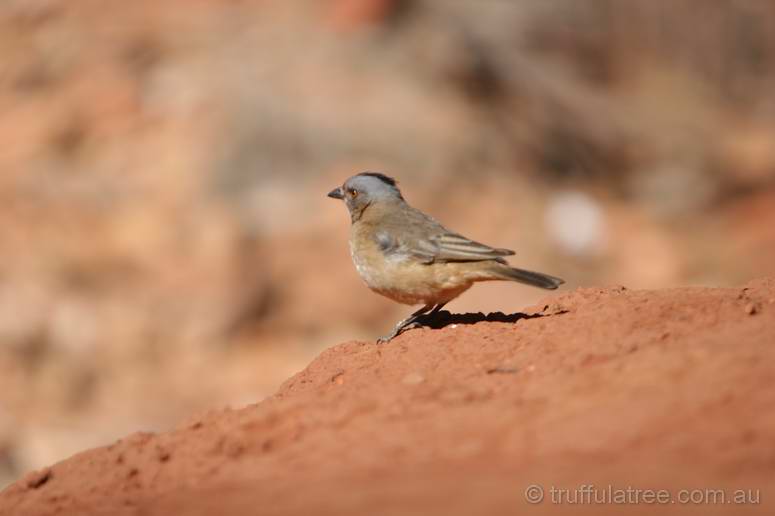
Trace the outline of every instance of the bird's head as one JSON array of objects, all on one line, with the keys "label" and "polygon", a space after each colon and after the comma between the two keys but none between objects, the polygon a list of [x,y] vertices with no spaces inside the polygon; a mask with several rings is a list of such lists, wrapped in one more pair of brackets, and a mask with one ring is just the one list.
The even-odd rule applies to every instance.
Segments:
[{"label": "bird's head", "polygon": [[347,179],[341,187],[336,188],[328,193],[328,197],[343,200],[349,211],[353,222],[357,221],[368,206],[374,203],[396,201],[404,201],[401,193],[397,186],[395,179],[377,172],[363,172]]}]

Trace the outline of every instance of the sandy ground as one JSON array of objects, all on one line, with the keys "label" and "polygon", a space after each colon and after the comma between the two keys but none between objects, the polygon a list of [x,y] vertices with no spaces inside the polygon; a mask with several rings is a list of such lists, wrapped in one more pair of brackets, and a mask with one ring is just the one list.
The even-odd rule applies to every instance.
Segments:
[{"label": "sandy ground", "polygon": [[[688,288],[637,292],[623,288],[587,288],[551,297],[521,315],[442,315],[430,328],[413,329],[386,345],[353,341],[330,347],[266,401],[240,409],[212,412],[163,434],[133,434],[107,447],[86,451],[44,470],[31,473],[0,494],[0,515],[97,514],[187,515],[308,514],[602,514],[626,512],[636,514],[772,514],[775,507],[775,389],[775,279],[762,279],[734,289]],[[664,489],[676,504],[581,505],[583,485],[594,485],[601,497],[605,490]],[[525,489],[534,484],[544,488],[543,503],[526,502]],[[695,490],[720,490],[726,498],[699,493]],[[692,496],[698,503],[681,503],[680,496]],[[751,503],[734,503],[737,495]]]}]

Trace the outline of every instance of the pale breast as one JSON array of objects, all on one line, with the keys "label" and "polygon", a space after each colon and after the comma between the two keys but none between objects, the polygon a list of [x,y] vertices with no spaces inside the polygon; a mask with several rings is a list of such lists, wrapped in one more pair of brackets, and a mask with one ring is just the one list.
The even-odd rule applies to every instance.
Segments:
[{"label": "pale breast", "polygon": [[358,239],[351,239],[350,244],[350,248],[352,260],[358,273],[368,286],[373,289],[381,289],[389,286],[392,277],[395,272],[383,255],[375,246],[371,246],[368,242],[362,241]]},{"label": "pale breast", "polygon": [[471,286],[472,282],[466,275],[461,275],[457,269],[449,264],[424,264],[406,254],[396,253],[385,254],[376,240],[368,237],[368,232],[360,231],[354,226],[350,246],[352,259],[357,271],[369,288],[378,293],[403,304],[425,304],[446,301],[455,297]]}]

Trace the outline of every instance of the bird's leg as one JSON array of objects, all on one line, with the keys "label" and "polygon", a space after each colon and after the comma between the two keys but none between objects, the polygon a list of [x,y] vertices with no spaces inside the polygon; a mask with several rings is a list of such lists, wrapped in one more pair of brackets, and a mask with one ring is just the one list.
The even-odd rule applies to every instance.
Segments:
[{"label": "bird's leg", "polygon": [[447,303],[448,302],[444,302],[436,305],[426,316],[431,317],[438,313]]},{"label": "bird's leg", "polygon": [[429,304],[416,311],[406,318],[398,322],[393,329],[390,334],[379,338],[377,342],[380,343],[385,343],[391,340],[399,334],[404,329],[408,326],[416,322],[422,316],[430,311],[434,308],[434,304]]},{"label": "bird's leg", "polygon": [[433,319],[447,303],[448,302],[442,302],[444,303],[439,303],[430,311],[421,316],[423,317],[422,318],[430,323]]}]

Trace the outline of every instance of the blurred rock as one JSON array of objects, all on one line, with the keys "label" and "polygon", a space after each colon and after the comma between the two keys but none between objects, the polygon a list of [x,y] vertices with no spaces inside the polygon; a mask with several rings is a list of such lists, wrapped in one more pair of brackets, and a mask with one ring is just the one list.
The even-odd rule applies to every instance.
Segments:
[{"label": "blurred rock", "polygon": [[548,233],[562,250],[569,254],[579,256],[592,256],[599,255],[604,252],[607,238],[605,217],[600,204],[583,192],[571,191],[554,194],[549,200],[546,217]]}]

